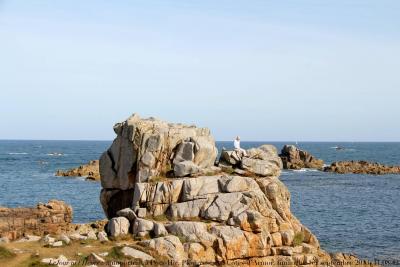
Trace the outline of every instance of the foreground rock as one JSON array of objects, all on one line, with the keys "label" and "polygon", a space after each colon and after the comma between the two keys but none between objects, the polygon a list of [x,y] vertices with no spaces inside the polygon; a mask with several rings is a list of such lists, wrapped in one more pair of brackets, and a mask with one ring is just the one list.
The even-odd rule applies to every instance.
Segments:
[{"label": "foreground rock", "polygon": [[294,170],[305,168],[322,169],[324,164],[324,161],[316,158],[306,151],[298,149],[296,146],[292,145],[285,145],[282,149],[281,154],[279,155],[282,160],[284,170],[285,169],[296,169]]},{"label": "foreground rock", "polygon": [[55,175],[58,176],[65,176],[82,177],[86,177],[87,180],[94,180],[99,181],[100,179],[99,166],[99,160],[93,160],[86,164],[82,165],[76,168],[72,168],[72,169],[66,171],[60,170],[57,171]]},{"label": "foreground rock", "polygon": [[[235,151],[222,151],[219,165],[225,172],[209,175],[200,175],[199,169],[211,169],[215,160],[216,154],[215,144],[208,130],[177,124],[171,124],[154,119],[143,120],[135,115],[114,127],[117,137],[108,151],[104,153],[100,161],[101,178],[103,189],[100,197],[105,213],[110,219],[107,228],[109,235],[117,236],[128,232],[141,241],[137,244],[148,250],[152,250],[160,257],[175,261],[177,266],[181,266],[184,260],[194,261],[198,264],[206,263],[210,266],[221,265],[263,265],[280,261],[287,266],[313,265],[317,263],[332,266],[362,266],[355,257],[340,254],[332,255],[322,250],[316,237],[290,212],[290,194],[287,188],[279,179],[282,163],[274,146],[266,145],[246,151],[246,157]],[[333,260],[341,257],[347,260],[346,264],[342,262],[334,263]],[[306,157],[303,163],[316,162]]]},{"label": "foreground rock", "polygon": [[400,174],[400,166],[390,166],[377,163],[373,162],[361,161],[341,161],[339,162],[335,162],[328,166],[324,168],[324,171],[329,172],[334,172],[342,174],[348,173],[361,174],[372,174],[376,175],[391,174]]},{"label": "foreground rock", "polygon": [[33,235],[40,236],[47,234],[59,234],[68,230],[72,221],[72,208],[68,205],[61,201],[52,200],[45,204],[39,204],[34,208],[10,208],[0,207],[0,237],[6,237],[10,240],[15,240],[25,236]]}]

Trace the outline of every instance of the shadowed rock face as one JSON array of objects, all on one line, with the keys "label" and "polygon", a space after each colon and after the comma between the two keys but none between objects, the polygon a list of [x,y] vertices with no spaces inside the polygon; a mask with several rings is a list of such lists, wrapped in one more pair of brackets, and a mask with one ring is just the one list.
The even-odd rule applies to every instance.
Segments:
[{"label": "shadowed rock face", "polygon": [[[333,256],[322,250],[317,239],[290,211],[290,194],[287,188],[279,179],[282,164],[275,147],[268,145],[248,150],[245,157],[234,153],[222,152],[221,159],[230,169],[229,173],[221,172],[210,175],[195,175],[199,169],[212,168],[216,157],[214,142],[208,130],[177,124],[170,124],[154,119],[143,120],[136,115],[114,127],[117,136],[109,150],[104,153],[100,161],[100,170],[103,189],[100,197],[105,213],[111,219],[106,227],[110,235],[115,236],[128,232],[136,237],[154,237],[138,244],[156,250],[160,256],[176,261],[179,266],[184,259],[216,265],[242,264],[250,259],[262,263],[282,261],[287,266],[296,266],[312,264],[317,261],[330,263],[335,258],[348,260],[349,264],[340,263],[336,266],[356,266],[356,258],[340,254]],[[235,167],[243,176],[231,174]]]},{"label": "shadowed rock face", "polygon": [[72,221],[72,207],[61,201],[52,200],[45,204],[39,204],[34,208],[10,208],[0,207],[0,237],[6,237],[11,240],[14,240],[19,238],[26,234],[36,235],[41,236],[45,234],[58,234],[67,230]]},{"label": "shadowed rock face", "polygon": [[373,162],[361,161],[342,161],[338,162],[335,162],[328,166],[324,168],[324,171],[329,172],[334,172],[343,174],[347,173],[364,174],[372,174],[376,175],[389,174],[400,174],[400,166],[389,166]]},{"label": "shadowed rock face", "polygon": [[324,164],[323,160],[319,159],[316,158],[306,151],[298,149],[296,146],[290,145],[285,145],[282,149],[280,156],[282,160],[284,169],[300,169],[305,168],[322,169]]}]

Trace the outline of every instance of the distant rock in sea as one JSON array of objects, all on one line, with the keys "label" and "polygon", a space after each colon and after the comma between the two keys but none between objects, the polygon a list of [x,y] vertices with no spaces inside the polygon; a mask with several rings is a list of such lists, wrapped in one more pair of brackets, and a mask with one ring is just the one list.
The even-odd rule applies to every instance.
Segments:
[{"label": "distant rock in sea", "polygon": [[63,176],[82,177],[86,177],[87,180],[93,180],[98,181],[100,180],[99,165],[99,160],[93,160],[86,164],[82,165],[76,168],[73,168],[66,171],[61,170],[57,170],[57,171],[55,175],[58,176]]},{"label": "distant rock in sea", "polygon": [[280,156],[282,160],[284,169],[294,169],[296,170],[304,168],[323,169],[324,161],[316,158],[308,152],[300,149],[293,145],[286,145],[282,148]]},{"label": "distant rock in sea", "polygon": [[324,172],[333,172],[343,174],[347,173],[362,174],[371,174],[375,175],[392,174],[400,174],[400,166],[389,166],[374,162],[360,161],[338,161],[340,162],[335,162],[328,166],[324,168]]}]

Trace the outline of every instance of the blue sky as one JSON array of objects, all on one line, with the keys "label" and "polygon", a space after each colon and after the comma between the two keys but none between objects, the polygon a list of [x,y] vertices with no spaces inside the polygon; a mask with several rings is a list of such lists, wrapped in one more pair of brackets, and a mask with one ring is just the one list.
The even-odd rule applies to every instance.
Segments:
[{"label": "blue sky", "polygon": [[0,139],[80,139],[109,140],[115,137],[111,126],[136,111],[145,117],[152,116],[175,122],[193,123],[211,128],[217,140],[229,140],[239,134],[243,140],[354,141],[400,141],[400,74],[400,1],[299,1],[99,1],[34,1],[0,1]]}]

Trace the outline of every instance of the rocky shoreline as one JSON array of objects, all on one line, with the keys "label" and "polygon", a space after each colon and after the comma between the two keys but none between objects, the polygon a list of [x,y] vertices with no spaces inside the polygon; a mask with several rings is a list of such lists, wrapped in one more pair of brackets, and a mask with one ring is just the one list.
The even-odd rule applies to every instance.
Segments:
[{"label": "rocky shoreline", "polygon": [[[41,264],[51,264],[57,261],[64,262],[60,266],[70,266],[84,259],[82,266],[99,266],[111,261],[120,261],[110,266],[124,266],[125,261],[136,260],[138,265],[150,263],[154,266],[230,266],[234,265],[253,266],[265,265],[272,266],[371,266],[369,262],[359,260],[356,256],[339,253],[331,254],[322,249],[316,236],[293,215],[290,209],[290,193],[287,188],[279,179],[282,168],[320,167],[321,161],[292,146],[286,146],[279,156],[274,146],[266,145],[246,150],[243,155],[233,151],[223,151],[216,166],[217,151],[214,139],[207,128],[170,123],[153,118],[143,119],[136,114],[124,121],[115,125],[114,130],[117,136],[108,150],[101,156],[98,167],[101,184],[100,201],[107,219],[99,222],[79,225],[72,224],[72,208],[61,201],[51,201],[47,204],[40,204],[35,208],[0,209],[0,235],[6,249],[27,251],[23,244],[29,241],[29,252],[34,248],[38,250],[35,260]],[[67,173],[84,175],[86,168],[82,166]],[[14,262],[19,260],[15,255]],[[283,156],[286,163],[282,163]]]}]

